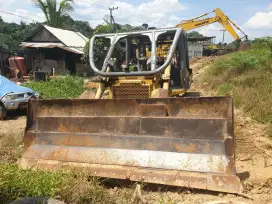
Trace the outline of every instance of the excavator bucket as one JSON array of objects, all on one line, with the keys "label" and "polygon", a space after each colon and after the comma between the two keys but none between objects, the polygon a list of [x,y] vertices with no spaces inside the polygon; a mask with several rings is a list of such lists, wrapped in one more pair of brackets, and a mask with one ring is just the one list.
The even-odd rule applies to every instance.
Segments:
[{"label": "excavator bucket", "polygon": [[238,193],[243,190],[239,179],[236,175],[235,160],[235,146],[233,122],[233,106],[232,99],[228,97],[212,97],[182,98],[145,99],[128,99],[52,100],[31,100],[28,107],[27,124],[24,141],[25,149],[20,165],[25,168],[33,168],[58,169],[69,166],[86,168],[95,176],[120,179],[128,179],[134,181],[202,189],[224,192]]}]

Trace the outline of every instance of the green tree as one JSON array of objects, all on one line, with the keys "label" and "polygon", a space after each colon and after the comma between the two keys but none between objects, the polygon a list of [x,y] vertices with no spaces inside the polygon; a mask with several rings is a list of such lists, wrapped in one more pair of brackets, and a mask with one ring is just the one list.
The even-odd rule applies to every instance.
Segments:
[{"label": "green tree", "polygon": [[5,46],[11,50],[17,50],[22,48],[18,45],[39,25],[35,23],[27,24],[23,23],[25,22],[21,22],[19,25],[14,23],[8,23],[3,21],[1,17],[0,18],[0,44]]},{"label": "green tree", "polygon": [[42,10],[46,18],[46,21],[49,26],[58,27],[62,27],[64,23],[65,20],[64,17],[69,15],[69,13],[73,11],[73,8],[71,4],[75,1],[71,0],[62,0],[58,5],[57,0],[32,0],[32,1],[34,5]]},{"label": "green tree", "polygon": [[85,36],[89,38],[92,36],[94,31],[93,28],[92,29],[87,21],[75,20],[73,19],[69,16],[64,16],[63,28],[69,30],[71,30],[82,33]]},{"label": "green tree", "polygon": [[187,37],[192,38],[205,37],[203,35],[196,31],[192,31],[192,32],[187,33]]}]

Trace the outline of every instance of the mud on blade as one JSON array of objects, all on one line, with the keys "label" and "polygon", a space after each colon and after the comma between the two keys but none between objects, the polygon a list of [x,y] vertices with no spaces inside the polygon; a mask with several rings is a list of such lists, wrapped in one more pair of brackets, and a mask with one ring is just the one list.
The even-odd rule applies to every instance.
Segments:
[{"label": "mud on blade", "polygon": [[67,165],[86,167],[96,176],[124,179],[154,183],[203,189],[225,192],[237,193],[242,191],[240,181],[236,174],[234,153],[235,149],[233,125],[233,108],[232,99],[227,97],[214,97],[206,98],[182,98],[148,99],[78,100],[34,100],[29,103],[29,110],[27,118],[27,126],[24,140],[25,150],[21,163],[22,167],[34,167],[50,169],[57,169]]}]

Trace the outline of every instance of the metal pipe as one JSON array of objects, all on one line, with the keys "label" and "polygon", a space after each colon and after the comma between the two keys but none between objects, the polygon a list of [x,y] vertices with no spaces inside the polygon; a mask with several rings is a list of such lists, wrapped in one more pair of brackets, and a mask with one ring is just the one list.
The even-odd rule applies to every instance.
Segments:
[{"label": "metal pipe", "polygon": [[[109,72],[109,73],[101,71],[97,68],[94,62],[94,43],[97,36],[93,36],[90,43],[90,65],[93,71],[102,76],[108,77],[111,76],[146,76],[153,75],[164,70],[171,62],[173,56],[178,42],[181,35],[183,31],[184,30],[180,28],[176,28],[176,33],[172,44],[170,48],[168,56],[166,60],[162,66],[154,70],[149,71],[133,72]],[[155,43],[156,45],[156,41],[153,41],[152,44]],[[109,56],[109,52],[108,55],[106,56]],[[114,46],[113,43],[112,46]],[[151,51],[154,52],[154,50]]]},{"label": "metal pipe", "polygon": [[111,45],[106,57],[104,61],[103,66],[101,71],[105,72],[106,71],[108,66],[108,62],[111,58],[112,53],[113,53],[116,41],[116,37],[117,38],[115,35],[111,41]]},{"label": "metal pipe", "polygon": [[151,69],[153,72],[156,68],[156,35],[154,31],[152,34],[152,45],[151,52],[152,50],[151,57]]},{"label": "metal pipe", "polygon": [[126,39],[126,69],[129,70],[130,62],[130,53],[131,49],[130,51],[131,45],[131,40],[128,36]]}]

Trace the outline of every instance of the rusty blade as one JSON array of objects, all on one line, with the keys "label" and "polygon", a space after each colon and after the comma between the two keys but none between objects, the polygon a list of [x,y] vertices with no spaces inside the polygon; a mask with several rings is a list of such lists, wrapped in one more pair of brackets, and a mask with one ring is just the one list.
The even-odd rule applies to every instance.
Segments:
[{"label": "rusty blade", "polygon": [[[234,192],[241,187],[236,173],[234,156],[235,150],[233,127],[233,110],[232,99],[227,97],[212,97],[208,98],[125,99],[103,100],[34,100],[29,103],[29,108],[25,138],[25,151],[22,158],[26,167],[34,161],[35,167],[40,161],[44,165],[53,161],[64,164],[101,165],[102,169],[99,176],[118,178],[123,177],[117,174],[111,176],[106,173],[114,166],[118,169],[125,169],[126,175],[131,167],[135,170],[133,175],[128,179],[140,181],[146,175],[144,181],[154,183],[171,184],[171,180],[175,178],[173,185],[187,186],[186,179],[190,174],[199,175],[205,180],[204,188],[202,184],[198,187],[192,175],[189,180],[194,183],[193,187],[214,190],[226,188],[225,192]],[[172,176],[163,176],[167,183],[157,177],[164,171],[187,175],[181,179]],[[155,178],[150,177],[150,171],[153,172]],[[228,187],[223,186],[224,181]],[[146,169],[143,173],[140,169]]]},{"label": "rusty blade", "polygon": [[132,181],[144,182],[148,183],[159,184],[184,187],[223,192],[230,193],[241,193],[243,190],[242,186],[238,177],[234,175],[214,174],[191,172],[180,171],[160,169],[142,168],[111,165],[91,164],[83,163],[65,162],[53,160],[46,160],[36,159],[22,158],[20,162],[22,168],[35,168],[51,170],[58,170],[70,168],[73,170],[77,170],[87,172],[94,176],[113,178],[120,179],[128,179]]}]

